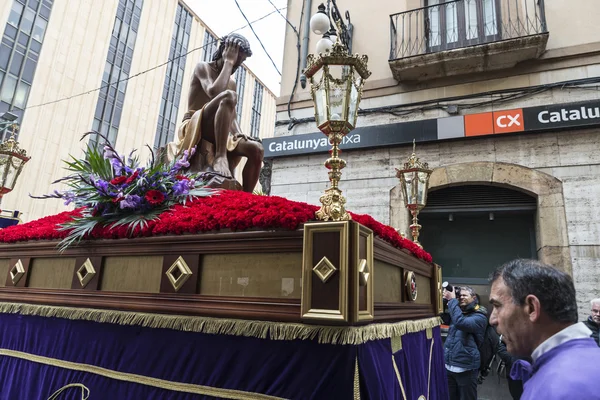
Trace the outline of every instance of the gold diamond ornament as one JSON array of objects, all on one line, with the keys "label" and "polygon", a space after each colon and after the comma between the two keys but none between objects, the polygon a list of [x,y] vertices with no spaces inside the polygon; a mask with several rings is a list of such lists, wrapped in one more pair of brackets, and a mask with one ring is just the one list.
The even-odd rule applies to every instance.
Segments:
[{"label": "gold diamond ornament", "polygon": [[175,291],[178,291],[189,278],[193,273],[184,260],[181,255],[172,265],[167,271],[166,274]]},{"label": "gold diamond ornament", "polygon": [[85,288],[90,281],[96,274],[96,272],[90,259],[88,257],[86,260],[77,271],[77,277],[82,287]]},{"label": "gold diamond ornament", "polygon": [[12,280],[13,285],[16,285],[25,273],[25,270],[22,261],[19,259],[11,269],[10,272],[11,282]]},{"label": "gold diamond ornament", "polygon": [[325,256],[312,268],[315,273],[322,281],[324,284],[338,269],[328,260],[326,256]]},{"label": "gold diamond ornament", "polygon": [[370,272],[370,271],[367,264],[367,260],[365,259],[361,259],[358,267],[359,277],[359,285],[362,286],[366,286],[369,278]]}]

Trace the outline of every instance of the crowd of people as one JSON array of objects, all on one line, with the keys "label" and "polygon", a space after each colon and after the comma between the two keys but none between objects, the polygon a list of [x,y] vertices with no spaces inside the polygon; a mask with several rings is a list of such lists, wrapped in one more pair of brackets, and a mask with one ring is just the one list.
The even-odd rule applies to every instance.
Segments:
[{"label": "crowd of people", "polygon": [[479,297],[471,287],[466,286],[443,291],[447,309],[443,317],[449,326],[444,346],[444,359],[450,396],[450,400],[477,400],[477,388],[489,366],[488,354],[491,350],[505,365],[510,394],[515,400],[580,398],[589,400],[600,399],[600,392],[596,386],[600,379],[600,369],[596,364],[600,358],[600,298],[591,301],[591,314],[585,322],[579,322],[574,284],[571,276],[555,268],[534,260],[517,259],[503,265],[494,271],[490,278],[490,311],[481,305]]}]

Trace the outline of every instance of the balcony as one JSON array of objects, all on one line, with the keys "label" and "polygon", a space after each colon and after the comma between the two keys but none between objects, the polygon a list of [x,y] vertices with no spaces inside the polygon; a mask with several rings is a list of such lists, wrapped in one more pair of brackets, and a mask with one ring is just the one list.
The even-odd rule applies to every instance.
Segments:
[{"label": "balcony", "polygon": [[540,57],[545,50],[548,37],[544,9],[544,0],[458,0],[441,3],[442,0],[428,0],[425,7],[391,15],[390,20],[391,45],[389,64],[394,77],[398,82],[421,81],[451,76],[462,75],[510,68],[523,61]]}]

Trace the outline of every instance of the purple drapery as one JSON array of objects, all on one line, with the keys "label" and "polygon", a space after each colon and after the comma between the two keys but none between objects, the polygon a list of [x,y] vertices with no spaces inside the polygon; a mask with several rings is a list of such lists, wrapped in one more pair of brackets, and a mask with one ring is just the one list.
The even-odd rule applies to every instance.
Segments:
[{"label": "purple drapery", "polygon": [[[101,367],[109,370],[178,382],[264,394],[291,399],[353,399],[355,363],[358,357],[360,372],[361,398],[372,399],[392,399],[401,398],[398,381],[392,364],[390,339],[373,341],[358,345],[339,345],[323,344],[310,340],[272,340],[229,335],[217,335],[171,330],[12,314],[0,314],[0,350],[11,350],[55,359]],[[104,377],[98,374],[53,366],[2,354],[0,358],[0,399],[47,399],[55,390],[70,383],[82,383],[90,389],[90,399],[199,399],[212,397],[180,392]],[[402,335],[403,348],[394,355],[403,380],[408,399],[417,399],[419,395],[426,394],[430,343],[423,332]],[[448,399],[439,328],[433,328],[434,350],[432,360],[431,395],[428,399]],[[72,388],[61,395],[60,399],[81,399],[80,391]]]}]

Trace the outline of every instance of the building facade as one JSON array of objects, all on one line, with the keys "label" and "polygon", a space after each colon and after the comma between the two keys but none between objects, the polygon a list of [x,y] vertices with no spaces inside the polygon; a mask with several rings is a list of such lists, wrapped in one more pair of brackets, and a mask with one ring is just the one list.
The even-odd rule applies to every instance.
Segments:
[{"label": "building facade", "polygon": [[[446,2],[435,0],[380,0],[375,8],[371,3],[357,0],[337,1],[342,16],[348,9],[352,26],[352,53],[368,54],[371,74],[364,87],[358,124],[341,145],[342,156],[347,162],[340,185],[346,197],[349,211],[367,214],[408,234],[409,216],[404,208],[395,168],[401,168],[412,152],[412,141],[416,140],[417,155],[432,168],[428,206],[420,213],[421,242],[443,268],[446,281],[474,285],[484,298],[488,296],[486,278],[495,266],[517,257],[536,258],[569,272],[574,277],[582,319],[589,313],[589,299],[598,297],[600,282],[600,93],[600,37],[595,26],[600,10],[592,0],[461,0]],[[316,128],[309,85],[295,84],[297,60],[295,46],[299,38],[287,27],[281,95],[278,99],[275,138],[265,140],[265,153],[272,161],[271,193],[317,205],[329,181],[323,164],[328,146]],[[307,30],[300,11],[309,17],[317,11],[318,1],[289,2],[288,19],[303,29],[300,35],[303,40]],[[310,31],[307,39],[309,52],[313,53],[319,37]]]},{"label": "building facade", "polygon": [[[143,158],[150,156],[144,145],[158,148],[171,141],[186,109],[189,84],[196,62],[210,58],[218,44],[217,37],[182,1],[110,0],[100,2],[57,0],[7,0],[0,8],[0,24],[3,34],[0,46],[0,116],[8,112],[19,117],[19,143],[31,157],[13,191],[3,199],[2,208],[20,210],[27,221],[64,211],[66,207],[58,200],[42,201],[29,198],[28,194],[45,194],[62,187],[50,184],[65,175],[62,160],[71,156],[80,157],[88,141],[79,141],[84,133],[93,130],[104,133],[122,153],[137,148]],[[275,116],[275,95],[244,65],[236,74],[238,89],[238,117],[242,131],[260,138],[273,136]]]}]

